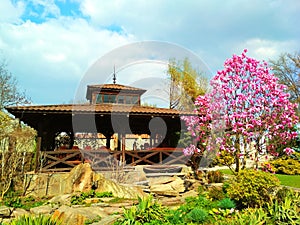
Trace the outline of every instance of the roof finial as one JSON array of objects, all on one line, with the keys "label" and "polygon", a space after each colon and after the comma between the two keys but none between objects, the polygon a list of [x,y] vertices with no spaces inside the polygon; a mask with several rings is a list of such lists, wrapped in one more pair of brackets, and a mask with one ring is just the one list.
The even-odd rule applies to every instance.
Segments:
[{"label": "roof finial", "polygon": [[116,75],[115,70],[115,66],[114,64],[114,68],[113,79],[113,84],[116,84]]}]

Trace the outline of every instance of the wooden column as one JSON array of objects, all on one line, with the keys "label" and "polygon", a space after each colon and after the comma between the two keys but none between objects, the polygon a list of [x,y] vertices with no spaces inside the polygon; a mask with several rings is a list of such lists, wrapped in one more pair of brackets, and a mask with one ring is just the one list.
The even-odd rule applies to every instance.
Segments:
[{"label": "wooden column", "polygon": [[106,141],[105,145],[107,149],[110,149],[111,147],[111,142],[110,144],[111,138],[111,136],[115,133],[111,130],[102,130],[100,131],[105,137]]},{"label": "wooden column", "polygon": [[124,134],[120,134],[120,146],[121,144],[120,148],[121,146],[122,156],[122,161],[124,164],[125,160],[125,135]]},{"label": "wooden column", "polygon": [[35,157],[35,172],[37,172],[39,168],[39,162],[41,147],[42,138],[40,137],[38,137],[37,140],[36,150]]}]

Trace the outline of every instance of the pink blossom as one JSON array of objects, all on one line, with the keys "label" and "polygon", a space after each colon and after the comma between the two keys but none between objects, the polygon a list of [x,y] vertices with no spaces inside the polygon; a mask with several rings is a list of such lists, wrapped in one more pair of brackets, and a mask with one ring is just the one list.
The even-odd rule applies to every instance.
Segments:
[{"label": "pink blossom", "polygon": [[[266,62],[261,62],[246,55],[247,51],[246,48],[240,56],[234,55],[225,61],[223,70],[217,72],[211,81],[212,91],[203,96],[199,96],[195,101],[196,112],[200,116],[188,117],[181,117],[185,122],[189,132],[193,135],[195,139],[204,143],[207,151],[216,147],[221,151],[226,151],[235,156],[235,152],[240,150],[239,143],[242,139],[245,144],[249,144],[254,140],[268,139],[265,143],[267,152],[275,156],[284,150],[282,146],[288,146],[289,142],[296,138],[298,134],[293,131],[293,127],[298,121],[295,111],[297,105],[289,101],[289,95],[285,92],[285,87],[277,83],[278,79],[269,71],[271,71]],[[189,146],[184,150],[185,154],[193,154],[196,148]],[[291,148],[285,148],[284,152],[287,154],[292,154]],[[254,147],[260,152],[260,144]]]},{"label": "pink blossom", "polygon": [[289,148],[285,148],[284,151],[287,155],[290,155],[294,153],[295,151],[291,148],[287,147]]},{"label": "pink blossom", "polygon": [[198,148],[197,149],[195,145],[190,144],[189,146],[184,149],[183,148],[183,152],[185,156],[190,156],[194,154],[195,153],[200,152],[200,150]]}]

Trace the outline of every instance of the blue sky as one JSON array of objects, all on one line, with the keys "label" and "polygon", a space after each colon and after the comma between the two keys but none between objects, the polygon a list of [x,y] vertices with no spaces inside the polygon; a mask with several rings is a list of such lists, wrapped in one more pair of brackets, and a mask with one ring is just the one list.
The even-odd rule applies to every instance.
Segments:
[{"label": "blue sky", "polygon": [[[281,53],[288,52],[294,53],[300,51],[300,0],[256,0],[250,1],[242,0],[212,1],[198,0],[155,0],[151,1],[139,0],[1,0],[0,7],[0,56],[7,61],[9,71],[17,78],[20,87],[32,100],[34,104],[51,104],[70,103],[78,93],[85,94],[84,85],[92,83],[110,82],[114,64],[117,70],[117,82],[129,85],[144,85],[149,81],[144,78],[159,77],[165,79],[166,62],[167,58],[180,58],[185,57],[191,53],[203,62],[207,67],[199,69],[206,71],[207,76],[212,76],[217,70],[222,69],[223,62],[234,54],[239,54],[247,47],[250,56],[265,60],[276,59]],[[153,47],[137,44],[149,41],[158,42]],[[91,68],[97,69],[92,78],[88,79]],[[173,50],[181,47],[183,55]],[[123,57],[131,57],[137,62],[131,61]],[[147,54],[142,53],[135,48],[143,49]],[[133,54],[124,54],[128,50]],[[166,43],[163,48],[160,43]],[[101,67],[94,66],[98,63]],[[201,67],[197,63],[196,68]]]}]

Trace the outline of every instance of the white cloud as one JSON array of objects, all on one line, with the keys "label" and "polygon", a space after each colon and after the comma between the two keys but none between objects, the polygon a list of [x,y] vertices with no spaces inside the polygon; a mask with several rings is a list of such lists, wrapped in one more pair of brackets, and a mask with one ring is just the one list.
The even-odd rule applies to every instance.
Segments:
[{"label": "white cloud", "polygon": [[11,4],[13,3],[9,0],[1,0],[0,7],[0,22],[10,22],[15,23],[20,22],[20,17],[22,14],[24,10],[24,5],[22,2],[18,2],[15,4]]},{"label": "white cloud", "polygon": [[[298,28],[298,22],[300,6],[299,2],[295,1],[270,0],[264,1],[257,0],[240,2],[239,0],[230,0],[220,3],[220,1],[168,1],[149,1],[119,0],[112,1],[98,0],[83,0],[81,6],[83,13],[90,18],[91,22],[96,26],[101,27],[109,26],[114,24],[119,26],[128,33],[132,34],[141,40],[156,40],[167,41],[180,44],[195,51],[209,66],[215,70],[221,66],[227,57],[233,55],[236,45],[248,45],[241,48],[252,47],[252,45],[244,41],[257,39],[266,40],[299,42],[300,33]],[[268,49],[269,54],[263,54],[267,57],[271,55],[271,49]],[[299,44],[295,45],[299,48]]]},{"label": "white cloud", "polygon": [[[51,93],[53,88],[66,86],[72,84],[73,94],[71,91],[68,96],[60,96],[61,101],[67,102],[73,97],[76,85],[84,74],[86,69],[98,58],[105,53],[113,48],[127,43],[133,40],[133,36],[124,36],[105,30],[97,30],[90,26],[85,20],[79,19],[60,18],[59,20],[54,19],[42,24],[36,24],[29,21],[19,25],[15,25],[4,23],[0,28],[0,48],[8,59],[9,70],[14,74],[25,89],[26,89],[29,96],[34,96],[32,101],[47,103],[58,103],[54,96],[59,94],[45,96],[37,95],[38,92],[46,92]],[[31,84],[36,81],[41,83],[35,86]],[[58,88],[58,92],[63,90]]]},{"label": "white cloud", "polygon": [[[257,0],[249,1],[230,0],[223,2],[216,0],[209,1],[199,0],[190,1],[156,0],[151,1],[141,0],[69,0],[78,3],[72,5],[67,14],[63,14],[57,2],[64,2],[64,8],[68,1],[62,0],[1,0],[0,7],[0,48],[8,58],[9,68],[36,103],[53,103],[67,102],[73,97],[72,92],[88,68],[98,59],[119,47],[135,41],[155,40],[174,43],[191,50],[209,66],[214,71],[221,68],[225,59],[234,54],[240,54],[244,48],[248,48],[250,56],[260,59],[268,60],[284,52],[300,51],[300,32],[298,28],[300,5],[299,1],[268,0],[264,1]],[[127,62],[118,59],[124,57],[130,62],[141,57],[139,50],[131,49],[131,56],[124,50],[101,64],[104,69],[96,71],[94,81],[101,81],[103,77],[107,78],[112,73],[112,65],[123,66]],[[139,79],[137,73],[149,70],[156,71],[157,67],[143,68],[136,66],[135,71],[131,70],[126,72],[129,83],[135,78]],[[176,51],[165,54],[166,49],[158,49],[150,59],[161,59],[158,54],[159,50],[166,59],[172,57],[180,57]],[[74,9],[74,15],[70,15]]]},{"label": "white cloud", "polygon": [[298,43],[292,40],[278,41],[280,40],[268,40],[264,39],[254,38],[255,39],[250,39],[240,44],[237,48],[240,51],[235,54],[240,54],[244,48],[249,49],[249,54],[253,57],[258,59],[267,61],[271,59],[275,59],[281,54],[285,52],[290,52],[292,53],[297,49]]}]

